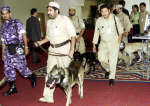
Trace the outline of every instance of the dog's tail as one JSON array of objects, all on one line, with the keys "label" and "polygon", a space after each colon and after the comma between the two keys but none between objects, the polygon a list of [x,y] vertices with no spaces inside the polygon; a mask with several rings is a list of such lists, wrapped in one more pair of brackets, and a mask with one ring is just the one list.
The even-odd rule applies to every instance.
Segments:
[{"label": "dog's tail", "polygon": [[0,87],[7,81],[6,77],[2,77],[4,78],[0,81]]}]

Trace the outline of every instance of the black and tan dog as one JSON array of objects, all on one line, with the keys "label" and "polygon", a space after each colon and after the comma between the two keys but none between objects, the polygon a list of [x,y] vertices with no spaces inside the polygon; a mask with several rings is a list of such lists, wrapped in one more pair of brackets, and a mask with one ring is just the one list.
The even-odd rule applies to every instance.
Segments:
[{"label": "black and tan dog", "polygon": [[99,60],[97,58],[96,54],[92,52],[87,52],[81,55],[83,56],[81,57],[85,58],[86,62],[85,63],[85,70],[87,75],[91,74],[92,72],[96,70],[96,66],[100,66],[101,67]]},{"label": "black and tan dog", "polygon": [[88,52],[81,54],[79,53],[81,52],[75,52],[74,55],[74,60],[79,61],[83,61],[84,58],[85,60],[84,66],[85,68],[85,74],[89,75],[90,74],[94,71],[95,71],[95,67],[98,66],[100,66],[100,62],[99,61],[96,57],[96,54],[92,52]]},{"label": "black and tan dog", "polygon": [[75,61],[73,60],[70,64],[68,68],[63,68],[59,67],[56,65],[53,67],[50,73],[48,73],[48,79],[46,83],[46,86],[50,88],[52,88],[56,86],[57,84],[63,88],[65,92],[67,99],[66,106],[70,106],[68,105],[71,104],[72,88],[75,84],[78,84],[79,90],[78,88],[78,92],[80,96],[80,98],[83,98],[83,88],[84,74],[85,70],[83,64],[83,62],[79,61]]}]

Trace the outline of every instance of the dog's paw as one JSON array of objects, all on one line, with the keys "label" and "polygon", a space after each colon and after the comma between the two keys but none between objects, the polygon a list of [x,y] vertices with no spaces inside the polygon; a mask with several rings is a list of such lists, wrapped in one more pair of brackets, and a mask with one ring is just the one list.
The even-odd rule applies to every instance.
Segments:
[{"label": "dog's paw", "polygon": [[138,59],[137,62],[142,62],[142,59]]},{"label": "dog's paw", "polygon": [[73,103],[72,102],[72,100],[70,98],[69,104]]}]

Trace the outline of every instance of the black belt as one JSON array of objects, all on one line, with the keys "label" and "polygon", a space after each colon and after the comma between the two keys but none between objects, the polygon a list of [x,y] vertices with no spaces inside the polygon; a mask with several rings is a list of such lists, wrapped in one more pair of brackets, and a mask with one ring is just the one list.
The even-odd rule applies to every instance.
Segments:
[{"label": "black belt", "polygon": [[16,46],[20,44],[25,44],[22,42],[18,43],[14,43],[6,44],[6,46],[8,46],[12,45]]},{"label": "black belt", "polygon": [[18,46],[20,44],[6,44],[6,46]]},{"label": "black belt", "polygon": [[51,44],[49,45],[53,48],[57,48],[65,45],[66,44],[70,42],[70,40],[67,40],[63,42],[58,44]]}]

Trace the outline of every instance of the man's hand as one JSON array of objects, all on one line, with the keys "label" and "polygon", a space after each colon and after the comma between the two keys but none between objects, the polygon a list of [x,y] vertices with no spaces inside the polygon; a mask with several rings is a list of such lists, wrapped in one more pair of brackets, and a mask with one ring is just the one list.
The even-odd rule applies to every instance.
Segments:
[{"label": "man's hand", "polygon": [[96,53],[96,49],[97,48],[93,47],[93,52]]},{"label": "man's hand", "polygon": [[28,55],[29,54],[29,50],[28,47],[25,47],[25,55]]},{"label": "man's hand", "polygon": [[122,37],[124,36],[120,35],[118,37],[118,42],[120,46],[121,40],[122,42]]},{"label": "man's hand", "polygon": [[27,42],[30,42],[29,38],[27,38]]},{"label": "man's hand", "polygon": [[75,37],[71,37],[71,42],[69,54],[68,54],[70,58],[73,58],[74,51],[75,43],[75,39],[76,41]]},{"label": "man's hand", "polygon": [[126,37],[128,37],[128,32],[125,32],[124,35]]},{"label": "man's hand", "polygon": [[77,37],[76,40],[76,42],[79,42],[81,38],[82,37]]},{"label": "man's hand", "polygon": [[2,41],[2,61],[4,61],[5,48],[5,45]]},{"label": "man's hand", "polygon": [[96,47],[94,43],[93,46],[93,52],[96,53],[97,49],[96,51]]},{"label": "man's hand", "polygon": [[2,61],[4,61],[4,53],[2,53]]},{"label": "man's hand", "polygon": [[41,45],[41,41],[38,41],[34,42],[35,47],[39,47]]},{"label": "man's hand", "polygon": [[48,38],[45,37],[43,40],[38,41],[34,42],[34,44],[37,48],[38,47],[47,42],[49,42]]},{"label": "man's hand", "polygon": [[69,58],[73,59],[71,58],[73,58],[74,50],[70,50],[69,53]]}]

